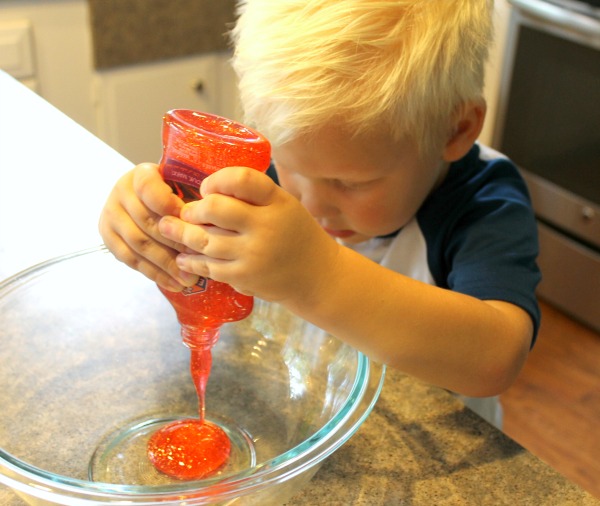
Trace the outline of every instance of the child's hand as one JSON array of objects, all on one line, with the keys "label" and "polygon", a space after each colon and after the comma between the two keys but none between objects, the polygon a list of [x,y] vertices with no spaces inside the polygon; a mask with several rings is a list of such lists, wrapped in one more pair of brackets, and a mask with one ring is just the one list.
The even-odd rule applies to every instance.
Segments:
[{"label": "child's hand", "polygon": [[287,302],[314,295],[323,270],[330,269],[339,248],[338,244],[328,236],[298,200],[279,187],[267,176],[255,170],[239,167],[231,167],[219,171],[205,179],[201,187],[202,200],[186,204],[182,210],[180,219],[168,216],[160,220],[159,229],[165,238],[184,245],[197,253],[182,253],[176,259],[180,269],[227,283],[242,293],[273,301]]},{"label": "child's hand", "polygon": [[155,164],[146,163],[137,166],[119,179],[109,196],[100,217],[99,230],[107,248],[121,261],[140,272],[163,287],[175,291],[181,290],[185,286],[191,286],[197,281],[197,277],[180,271],[176,264],[175,259],[178,253],[184,250],[183,246],[165,238],[158,232],[158,223],[161,217],[168,215],[178,216],[183,206],[183,201],[174,195],[171,189],[162,179]]}]

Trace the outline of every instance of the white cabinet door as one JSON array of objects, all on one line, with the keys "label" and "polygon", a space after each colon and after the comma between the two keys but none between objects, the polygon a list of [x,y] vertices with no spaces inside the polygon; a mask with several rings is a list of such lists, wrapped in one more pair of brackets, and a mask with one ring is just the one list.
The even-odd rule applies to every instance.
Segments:
[{"label": "white cabinet door", "polygon": [[161,139],[162,116],[166,111],[176,108],[188,108],[218,114],[224,114],[219,110],[223,100],[221,80],[223,62],[228,56],[221,54],[212,54],[204,56],[180,59],[152,64],[126,67],[97,73],[95,87],[98,126],[97,130],[99,137],[136,164],[142,162],[158,162],[162,152]]}]

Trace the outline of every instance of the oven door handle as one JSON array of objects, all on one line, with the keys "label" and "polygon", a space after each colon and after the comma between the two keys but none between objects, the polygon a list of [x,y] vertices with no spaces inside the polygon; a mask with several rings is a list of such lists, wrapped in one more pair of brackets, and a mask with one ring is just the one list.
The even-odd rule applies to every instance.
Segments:
[{"label": "oven door handle", "polygon": [[509,0],[509,2],[524,13],[567,30],[572,31],[584,36],[593,42],[593,46],[600,47],[600,21],[590,16],[588,16],[554,5],[542,0]]}]

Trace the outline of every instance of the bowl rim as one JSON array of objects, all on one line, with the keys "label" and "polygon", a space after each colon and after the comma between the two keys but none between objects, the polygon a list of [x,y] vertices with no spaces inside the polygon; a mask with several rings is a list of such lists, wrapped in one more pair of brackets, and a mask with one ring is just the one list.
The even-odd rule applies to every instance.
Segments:
[{"label": "bowl rim", "polygon": [[[84,480],[48,472],[24,462],[0,448],[0,482],[15,490],[40,499],[54,501],[59,497],[63,505],[71,505],[112,503],[125,501],[129,504],[157,505],[180,504],[183,499],[190,505],[205,504],[207,500],[225,500],[248,495],[267,486],[284,482],[318,465],[351,438],[370,414],[380,395],[384,382],[386,366],[371,360],[364,354],[354,349],[357,356],[357,368],[353,384],[349,394],[334,416],[309,437],[294,447],[248,470],[221,477],[158,486],[114,484]],[[87,255],[109,253],[106,246],[102,245],[49,259],[24,270],[0,282],[0,292],[40,274],[56,264]]]}]

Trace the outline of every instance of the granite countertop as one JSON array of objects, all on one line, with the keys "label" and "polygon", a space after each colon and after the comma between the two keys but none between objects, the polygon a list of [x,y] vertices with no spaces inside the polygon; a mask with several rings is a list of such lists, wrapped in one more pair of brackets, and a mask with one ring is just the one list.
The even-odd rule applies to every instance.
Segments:
[{"label": "granite countertop", "polygon": [[351,440],[327,460],[309,484],[286,505],[297,506],[322,504],[326,496],[328,505],[376,506],[381,505],[408,505],[415,506],[452,505],[497,506],[501,505],[562,506],[600,505],[600,501],[578,487],[508,437],[475,414],[448,392],[422,383],[399,372],[388,369],[382,394],[370,416]]},{"label": "granite countertop", "polygon": [[[355,435],[326,461],[310,482],[288,502],[285,506],[312,506],[320,504],[347,506],[407,505],[416,506],[451,505],[497,506],[501,505],[538,506],[575,506],[600,505],[600,500],[595,499],[468,409],[458,400],[446,391],[424,384],[396,371],[388,370],[382,394],[372,413]],[[23,502],[0,484],[0,504],[7,506],[25,506]]]}]

